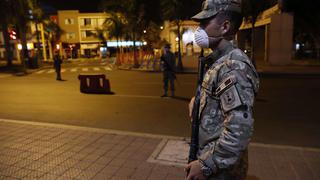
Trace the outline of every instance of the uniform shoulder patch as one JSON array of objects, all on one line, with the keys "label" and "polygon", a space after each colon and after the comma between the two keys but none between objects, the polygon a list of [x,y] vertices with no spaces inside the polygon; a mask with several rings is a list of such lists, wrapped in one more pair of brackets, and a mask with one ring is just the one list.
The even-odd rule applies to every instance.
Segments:
[{"label": "uniform shoulder patch", "polygon": [[225,90],[232,86],[235,82],[235,76],[231,76],[229,77],[222,82],[218,87],[215,92],[216,96],[218,96],[222,94]]},{"label": "uniform shoulder patch", "polygon": [[227,112],[240,106],[243,104],[240,98],[240,96],[237,90],[235,85],[232,85],[232,86],[223,92],[220,97],[221,103],[222,108],[224,112]]},{"label": "uniform shoulder patch", "polygon": [[235,84],[236,83],[235,76],[231,76],[222,81],[222,82],[218,87],[216,90],[216,96],[220,97],[221,105],[224,112],[226,112],[238,107],[242,105],[243,104]]}]

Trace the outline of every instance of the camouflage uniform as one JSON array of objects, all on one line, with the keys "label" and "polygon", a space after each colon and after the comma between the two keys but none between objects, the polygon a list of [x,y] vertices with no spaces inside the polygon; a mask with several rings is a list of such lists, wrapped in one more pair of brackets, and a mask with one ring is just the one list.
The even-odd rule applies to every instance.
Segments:
[{"label": "camouflage uniform", "polygon": [[[253,124],[254,122],[252,112],[253,111],[254,99],[259,87],[259,80],[257,72],[246,54],[236,47],[229,41],[227,45],[223,50],[215,50],[206,58],[205,62],[212,62],[206,70],[200,90],[200,96],[195,98],[200,98],[199,117],[200,121],[199,134],[199,144],[198,157],[202,171],[205,175],[210,174],[208,178],[217,180],[236,179],[245,179],[248,167],[248,145],[253,132]],[[241,5],[239,0],[206,0],[203,5],[202,11],[193,17],[192,20],[201,21],[213,17],[220,11],[231,11],[241,13]],[[211,173],[206,173],[209,167]]]},{"label": "camouflage uniform", "polygon": [[255,69],[248,57],[239,49],[235,47],[231,43],[221,52],[215,52],[207,57],[207,61],[215,61],[206,72],[201,88],[200,99],[200,104],[199,117],[200,121],[199,134],[199,146],[198,157],[200,162],[211,168],[214,175],[209,179],[244,179],[247,171],[247,147],[251,137],[253,129],[253,120],[252,113],[255,94],[257,93],[259,85],[259,80]]}]

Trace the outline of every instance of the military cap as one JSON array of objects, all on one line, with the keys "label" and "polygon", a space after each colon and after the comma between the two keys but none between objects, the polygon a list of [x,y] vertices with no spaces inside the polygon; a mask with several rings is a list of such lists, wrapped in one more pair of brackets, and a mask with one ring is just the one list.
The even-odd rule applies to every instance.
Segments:
[{"label": "military cap", "polygon": [[191,18],[192,19],[196,21],[199,21],[210,18],[216,15],[218,12],[223,11],[232,11],[236,12],[241,13],[241,0],[205,0],[202,5],[202,11]]},{"label": "military cap", "polygon": [[170,49],[171,48],[171,44],[167,43],[164,45],[164,48],[169,48]]}]

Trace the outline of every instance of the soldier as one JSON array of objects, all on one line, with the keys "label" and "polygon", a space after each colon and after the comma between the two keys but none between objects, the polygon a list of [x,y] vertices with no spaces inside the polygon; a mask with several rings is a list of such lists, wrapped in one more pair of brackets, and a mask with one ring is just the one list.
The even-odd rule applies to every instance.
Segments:
[{"label": "soldier", "polygon": [[59,55],[59,52],[57,51],[55,51],[54,58],[54,66],[56,73],[56,80],[62,81],[60,80],[62,80],[61,77],[61,67],[62,61]]},{"label": "soldier", "polygon": [[166,44],[164,47],[164,53],[161,57],[161,61],[163,65],[163,80],[164,84],[163,89],[164,87],[164,94],[160,97],[167,97],[168,95],[168,83],[170,80],[170,84],[171,94],[173,98],[174,96],[174,81],[176,77],[175,74],[175,56],[170,50],[170,44]]},{"label": "soldier", "polygon": [[[246,55],[232,43],[232,41],[242,22],[241,9],[240,0],[206,0],[203,4],[202,11],[191,18],[200,23],[195,33],[195,42],[202,48],[211,48],[213,52],[208,56],[204,58],[207,65],[202,84],[198,89],[200,90],[199,96],[200,100],[199,112],[198,116],[200,120],[199,131],[199,147],[197,155],[198,159],[189,163],[186,168],[188,180],[195,179],[217,179],[244,180],[248,169],[248,145],[253,132],[253,112],[254,99],[259,87],[259,80],[258,75],[252,63]],[[191,112],[194,99],[193,97],[189,105]]]}]

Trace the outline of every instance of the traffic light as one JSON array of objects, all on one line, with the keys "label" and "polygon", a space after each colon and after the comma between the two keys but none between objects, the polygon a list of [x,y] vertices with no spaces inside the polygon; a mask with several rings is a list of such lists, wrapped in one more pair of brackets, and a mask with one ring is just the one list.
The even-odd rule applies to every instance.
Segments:
[{"label": "traffic light", "polygon": [[8,33],[9,31],[9,36],[11,40],[16,40],[17,38],[17,33],[15,29],[13,28],[9,28]]}]

